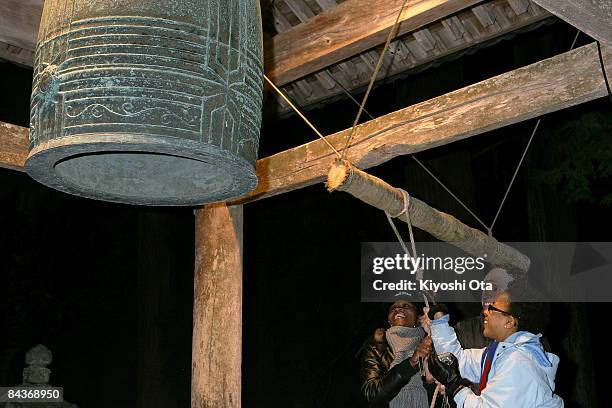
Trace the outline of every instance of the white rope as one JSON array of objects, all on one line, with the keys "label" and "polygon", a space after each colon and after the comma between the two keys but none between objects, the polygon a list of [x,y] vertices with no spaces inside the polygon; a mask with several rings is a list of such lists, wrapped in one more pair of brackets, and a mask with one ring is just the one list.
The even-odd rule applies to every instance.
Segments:
[{"label": "white rope", "polygon": [[[499,216],[512,186],[519,171],[533,139],[538,129],[541,122],[541,118],[539,118],[536,123],[533,129],[530,137],[517,166],[514,173],[512,178],[508,186],[494,218],[492,222],[490,227],[487,228],[489,236],[492,236],[492,231]],[[581,32],[579,29],[576,34],[569,50],[571,51],[574,47]]]},{"label": "white rope", "polygon": [[430,406],[430,408],[435,408],[436,400],[441,388],[441,384],[438,383],[435,389]]},{"label": "white rope", "polygon": [[404,204],[406,209],[405,213],[404,213],[408,227],[410,240],[412,249],[415,258],[416,260],[417,254],[414,237],[412,227],[412,225],[408,209],[409,203],[409,198],[410,200],[409,194],[405,191],[401,189],[400,190],[404,196],[405,204]]},{"label": "white rope", "polygon": [[[406,209],[405,214],[406,221],[408,225],[409,235],[413,252],[416,260],[417,253],[416,250],[415,241],[412,228],[412,225],[409,212],[407,209],[409,202],[409,196],[407,192],[401,189],[399,190],[405,195],[405,199],[406,203],[405,205]],[[419,269],[416,273],[418,281],[423,279],[423,270]],[[430,307],[428,298],[423,292],[422,295],[425,303],[425,307],[429,308]]]},{"label": "white rope", "polygon": [[[391,216],[387,211],[385,214],[390,225],[398,241],[405,252],[408,256],[417,259],[417,254],[414,236],[408,207],[410,198],[409,194],[404,189],[397,189],[401,192],[403,199],[403,208],[397,215]],[[412,252],[412,256],[392,219],[392,218],[398,218],[402,215],[405,215],[405,218],[408,225],[409,234]],[[420,268],[417,272],[417,280],[423,280],[423,272]],[[423,292],[422,294],[425,304],[428,309],[430,307],[428,298]]]},{"label": "white rope", "polygon": [[533,139],[539,126],[541,122],[541,119],[538,119],[535,125],[528,142],[525,148],[508,186],[494,218],[490,227],[487,228],[489,236],[492,236],[492,231],[498,218],[512,186],[515,179],[519,171]]},{"label": "white rope", "polygon": [[[348,97],[350,99],[358,106],[360,106],[360,104],[342,84],[341,82],[336,79],[334,75],[330,75],[330,76],[335,83],[339,86]],[[374,119],[374,118],[364,107],[363,110],[370,118],[370,119]]]},{"label": "white rope", "polygon": [[477,221],[486,229],[488,230],[487,225],[456,195],[423,164],[415,155],[411,155],[412,159],[416,161],[440,186],[445,190]]},{"label": "white rope", "polygon": [[404,242],[396,227],[392,220],[391,216],[386,212],[385,213],[385,214],[389,223],[395,234],[399,242],[406,254],[410,257],[412,257],[412,256],[409,251]]},{"label": "white rope", "polygon": [[339,152],[316,128],[301,112],[279,88],[264,74],[264,78],[270,85],[289,105],[304,121],[317,135],[320,138],[325,142],[336,155],[339,159],[342,156]]},{"label": "white rope", "polygon": [[[402,189],[398,189],[402,195],[403,205],[403,209],[398,214],[393,216],[385,211],[386,216],[388,221],[400,244],[408,256],[416,259],[416,250],[408,213],[409,197],[408,193]],[[407,221],[409,226],[409,230],[411,242],[411,246],[413,253],[412,255],[406,246],[404,241],[396,227],[391,217],[395,218],[399,217],[403,214],[407,214]]]},{"label": "white rope", "polygon": [[402,195],[403,208],[400,212],[394,215],[391,215],[392,218],[398,218],[402,215],[408,212],[409,199],[409,195],[408,194],[405,190],[401,189],[397,189]]},{"label": "white rope", "polygon": [[[409,257],[412,257],[410,253],[394,223],[390,215],[386,212],[385,213],[385,214],[390,225],[395,234],[398,241],[405,252]],[[429,307],[429,302],[426,295],[422,293],[425,304],[428,309]],[[413,246],[413,250],[416,256],[416,251],[414,248],[414,243]],[[421,363],[419,360],[419,365],[420,367]],[[421,275],[421,280],[422,278],[422,273]],[[420,368],[421,370],[422,372],[422,368]]]},{"label": "white rope", "polygon": [[402,14],[408,0],[404,0],[400,8],[395,21],[389,33],[385,44],[382,50],[376,66],[372,75],[365,94],[355,119],[350,133],[347,138],[342,155],[343,160],[347,153],[351,141],[355,134],[358,123],[365,108],[365,106],[375,81],[384,60],[384,57],[392,39],[397,32]]}]

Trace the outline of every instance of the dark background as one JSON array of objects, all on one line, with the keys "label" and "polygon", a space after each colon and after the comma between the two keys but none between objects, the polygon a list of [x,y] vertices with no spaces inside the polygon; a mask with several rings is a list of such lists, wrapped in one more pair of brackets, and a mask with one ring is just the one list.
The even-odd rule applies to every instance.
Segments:
[{"label": "dark background", "polygon": [[[190,389],[194,248],[194,209],[157,209],[105,203],[67,195],[39,185],[23,173],[0,169],[0,247],[2,279],[0,286],[0,385],[20,384],[25,351],[42,342],[54,352],[52,384],[65,388],[65,398],[81,407],[189,407]],[[359,253],[361,241],[395,241],[384,214],[342,193],[329,194],[318,185],[250,204],[245,206],[243,404],[247,407],[364,407],[359,391],[357,352],[364,340],[385,323],[387,305],[359,303]],[[610,148],[611,103],[605,98],[546,116],[493,232],[501,241],[609,241],[609,172],[601,171],[601,154]],[[366,108],[372,115],[378,116],[569,50],[576,29],[558,21],[417,74],[396,79],[375,89]],[[534,125],[532,120],[418,154],[420,158],[486,222],[491,222]],[[555,304],[549,336],[553,350],[563,358],[557,377],[558,393],[563,396],[568,407],[603,407],[607,366],[601,357],[607,350],[602,327],[610,313],[610,304]],[[400,157],[370,171],[474,227],[477,223],[409,157]],[[0,62],[0,121],[27,126],[32,70]],[[297,118],[280,119],[269,115],[263,123],[260,158],[313,139],[315,135]],[[346,100],[306,113],[325,135],[349,127],[358,108]],[[581,34],[578,47],[593,40]],[[430,239],[419,232],[416,239]],[[404,224],[399,229],[407,237]]]}]

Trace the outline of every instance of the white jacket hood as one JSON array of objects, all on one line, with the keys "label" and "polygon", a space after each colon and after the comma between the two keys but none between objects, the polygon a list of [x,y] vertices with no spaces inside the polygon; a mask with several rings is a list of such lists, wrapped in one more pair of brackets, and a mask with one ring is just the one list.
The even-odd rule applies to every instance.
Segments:
[{"label": "white jacket hood", "polygon": [[511,342],[505,341],[499,344],[508,344],[509,347],[514,347],[520,352],[534,362],[536,366],[544,371],[551,387],[554,389],[554,381],[560,360],[557,355],[545,351],[540,340],[541,334],[536,335],[532,333],[524,331],[522,331],[510,336]]}]

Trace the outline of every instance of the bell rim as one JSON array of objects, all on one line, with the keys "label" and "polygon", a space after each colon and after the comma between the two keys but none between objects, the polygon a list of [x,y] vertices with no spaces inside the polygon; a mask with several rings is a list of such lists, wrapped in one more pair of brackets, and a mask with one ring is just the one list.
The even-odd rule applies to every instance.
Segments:
[{"label": "bell rim", "polygon": [[[25,164],[25,171],[33,179],[46,186],[69,194],[92,199],[123,204],[147,206],[200,206],[206,204],[235,200],[253,191],[257,186],[258,181],[255,171],[255,166],[245,159],[218,146],[197,141],[143,134],[121,133],[104,134],[96,133],[66,136],[39,143],[31,149]],[[209,191],[182,197],[150,198],[103,193],[72,182],[57,173],[56,165],[71,158],[91,154],[118,153],[123,152],[170,156],[177,158],[207,162],[213,160],[233,178],[230,186],[211,195]]]}]

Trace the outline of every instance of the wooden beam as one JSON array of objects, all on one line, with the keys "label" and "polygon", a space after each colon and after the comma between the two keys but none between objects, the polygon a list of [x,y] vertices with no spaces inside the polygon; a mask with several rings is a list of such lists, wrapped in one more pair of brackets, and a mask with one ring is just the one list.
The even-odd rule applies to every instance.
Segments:
[{"label": "wooden beam", "polygon": [[242,256],[243,234],[243,206],[231,206],[221,205],[208,205],[196,212],[196,254],[192,354],[192,375],[191,408],[203,408],[214,407],[237,408],[241,406],[242,319]]},{"label": "wooden beam", "polygon": [[[279,86],[290,82],[384,43],[396,19],[403,0],[349,0],[319,14],[306,22],[275,36],[266,44],[264,50],[266,73]],[[408,0],[400,18],[399,35],[409,32],[475,4],[483,0]]]},{"label": "wooden beam", "polygon": [[408,218],[404,212],[408,212],[410,223],[416,227],[428,233],[439,240],[455,246],[476,257],[487,255],[487,260],[491,265],[510,268],[517,268],[525,273],[529,270],[530,259],[515,248],[499,242],[494,238],[482,232],[463,223],[451,215],[440,211],[432,207],[415,197],[409,197],[399,189],[392,186],[381,179],[371,175],[355,167],[347,161],[338,160],[332,165],[328,175],[326,186],[329,192],[338,191],[343,191],[374,207],[384,211],[391,216],[404,222],[408,222]]},{"label": "wooden beam", "polygon": [[23,169],[28,153],[28,144],[29,130],[23,127],[2,122],[0,122],[0,167],[23,171]]},{"label": "wooden beam", "polygon": [[[363,170],[378,165],[399,156],[410,154],[436,147],[605,96],[607,92],[595,44],[590,44],[580,48],[481,82],[386,115],[359,125],[347,158]],[[323,181],[335,157],[326,144],[319,139],[257,161],[258,188],[237,202],[244,203],[284,193],[315,184]],[[0,127],[0,167],[21,169],[27,156],[27,129],[5,124]],[[328,141],[339,149],[343,146],[350,128],[327,137]],[[604,46],[602,50],[607,71],[612,73],[612,49]]]},{"label": "wooden beam", "polygon": [[28,66],[32,66],[34,61],[34,52],[29,50],[24,49],[13,45],[2,42],[0,42],[0,59],[8,60],[21,65]]},{"label": "wooden beam", "polygon": [[[607,92],[598,56],[596,44],[590,44],[574,50],[489,79],[450,93],[383,116],[360,125],[352,142],[347,158],[360,168],[365,169],[378,165],[399,156],[411,154],[443,145],[605,96]],[[256,190],[238,202],[244,203],[284,193],[322,182],[336,157],[322,140],[316,140],[259,160],[257,166],[259,184]],[[328,141],[339,149],[343,146],[350,128],[327,137]],[[602,47],[606,69],[612,73],[612,48]]]},{"label": "wooden beam", "polygon": [[0,0],[0,41],[25,50],[33,52],[35,50],[38,31],[42,12],[43,0]]},{"label": "wooden beam", "polygon": [[612,47],[612,2],[608,0],[532,0],[537,4],[594,38],[607,45]]}]

